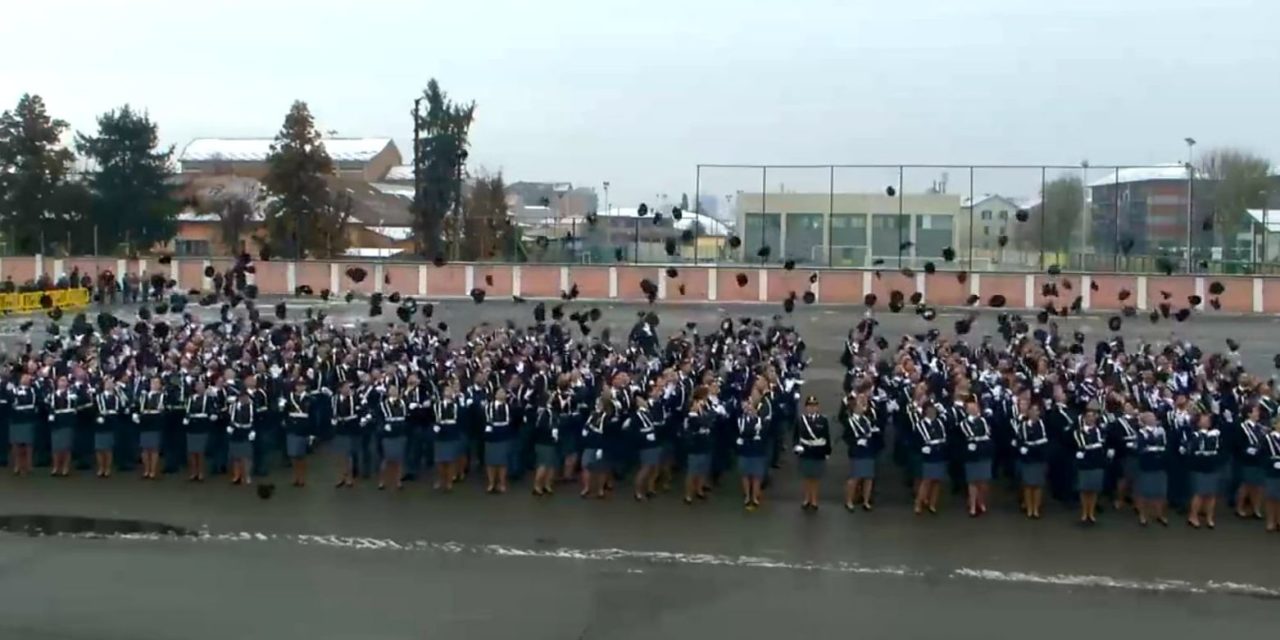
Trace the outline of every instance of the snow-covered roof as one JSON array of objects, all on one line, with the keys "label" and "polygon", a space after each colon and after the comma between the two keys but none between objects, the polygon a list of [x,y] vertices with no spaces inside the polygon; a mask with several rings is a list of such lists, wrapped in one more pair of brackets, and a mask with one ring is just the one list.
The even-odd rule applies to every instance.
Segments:
[{"label": "snow-covered roof", "polygon": [[413,231],[412,227],[404,226],[382,226],[366,225],[366,228],[376,233],[397,241],[403,241],[408,239],[413,236]]},{"label": "snow-covered roof", "polygon": [[1267,232],[1273,233],[1280,232],[1280,210],[1262,209],[1248,209],[1247,212],[1256,224],[1263,225]]},{"label": "snow-covered roof", "polygon": [[385,180],[390,181],[404,181],[409,182],[414,180],[414,173],[412,165],[398,165],[392,167],[385,176]]},{"label": "snow-covered roof", "polygon": [[[981,194],[971,206],[977,208],[981,207],[989,201],[996,200],[1001,201],[1007,205],[1016,207],[1018,203],[1016,199],[996,194]],[[961,203],[961,207],[969,209],[972,198],[964,198]]]},{"label": "snow-covered roof", "polygon": [[1098,178],[1089,183],[1089,187],[1102,187],[1115,184],[1152,181],[1184,181],[1188,179],[1188,172],[1186,166],[1180,163],[1170,163],[1161,165],[1142,167],[1134,167],[1115,169],[1097,169],[1104,173]]},{"label": "snow-covered roof", "polygon": [[[269,155],[273,140],[269,138],[197,138],[188,143],[179,156],[179,162],[211,162],[215,161],[238,162],[263,162]],[[336,162],[367,162],[387,148],[393,141],[389,138],[323,138],[322,142],[330,157]]]},{"label": "snow-covered roof", "polygon": [[684,212],[681,220],[672,222],[675,228],[681,230],[691,229],[696,221],[701,226],[702,232],[710,236],[729,236],[732,232],[729,226],[711,216],[689,212]]},{"label": "snow-covered roof", "polygon": [[396,196],[412,200],[414,196],[414,187],[410,185],[391,184],[383,182],[369,183],[371,187],[384,194],[389,195]]},{"label": "snow-covered roof", "polygon": [[343,254],[351,257],[368,258],[388,258],[403,253],[403,249],[386,248],[353,247],[345,250]]}]

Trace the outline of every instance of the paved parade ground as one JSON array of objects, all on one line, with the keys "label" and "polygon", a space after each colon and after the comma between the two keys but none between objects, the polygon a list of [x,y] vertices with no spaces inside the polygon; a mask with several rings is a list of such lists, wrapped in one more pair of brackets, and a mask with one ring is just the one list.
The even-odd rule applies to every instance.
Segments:
[{"label": "paved parade ground", "polygon": [[[745,512],[732,474],[705,504],[686,506],[673,494],[638,505],[624,487],[609,501],[581,501],[568,485],[552,498],[532,498],[527,481],[505,496],[485,495],[475,478],[450,495],[436,495],[418,481],[401,492],[378,492],[370,482],[345,491],[332,488],[338,460],[321,449],[307,489],[290,488],[276,469],[277,493],[267,501],[220,478],[198,486],[171,477],[148,484],[123,474],[104,482],[85,473],[70,479],[0,477],[0,569],[0,638],[122,640],[225,638],[527,638],[532,639],[862,637],[1036,638],[1254,636],[1274,629],[1280,604],[1280,534],[1265,534],[1259,521],[1239,521],[1220,503],[1217,530],[1190,530],[1175,515],[1169,528],[1139,528],[1132,514],[1105,511],[1097,528],[1081,529],[1071,508],[1051,503],[1040,522],[1021,518],[1011,492],[999,490],[988,518],[968,519],[961,497],[946,496],[938,516],[914,516],[901,478],[885,460],[875,512],[850,514],[839,508],[845,465],[843,447],[837,446],[824,483],[824,506],[816,516],[798,510],[799,488],[790,459],[756,513]],[[1205,313],[1181,323],[1128,318],[1121,333],[1128,343],[1188,339],[1213,352],[1234,338],[1250,371],[1270,377],[1278,325],[1272,317],[1226,317]],[[813,359],[806,386],[834,416],[843,373],[837,360],[846,334],[863,313],[859,307],[800,306],[783,320],[799,327]],[[532,305],[492,300],[438,303],[434,321],[448,322],[456,338],[476,322],[531,321]],[[692,320],[710,332],[723,316],[770,318],[782,306],[659,306],[663,338]],[[942,313],[932,325],[914,316],[880,314],[881,333],[890,339],[936,326],[948,335],[959,313]],[[643,306],[574,302],[566,311],[600,307],[616,341],[623,338]],[[1065,320],[1065,329],[1086,331],[1091,342],[1109,334],[1104,316]],[[969,338],[997,334],[994,313],[984,312]],[[340,323],[361,316],[363,304],[326,309]],[[13,349],[22,339],[9,333],[4,340]]]}]

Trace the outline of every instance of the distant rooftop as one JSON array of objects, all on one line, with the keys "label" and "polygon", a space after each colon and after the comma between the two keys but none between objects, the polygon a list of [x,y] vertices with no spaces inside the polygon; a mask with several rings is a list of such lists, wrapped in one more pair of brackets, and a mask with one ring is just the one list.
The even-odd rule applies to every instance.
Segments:
[{"label": "distant rooftop", "polygon": [[[273,138],[197,138],[188,143],[179,156],[179,162],[263,162],[269,157]],[[391,138],[323,138],[322,143],[332,159],[337,162],[368,162],[393,143]]]}]

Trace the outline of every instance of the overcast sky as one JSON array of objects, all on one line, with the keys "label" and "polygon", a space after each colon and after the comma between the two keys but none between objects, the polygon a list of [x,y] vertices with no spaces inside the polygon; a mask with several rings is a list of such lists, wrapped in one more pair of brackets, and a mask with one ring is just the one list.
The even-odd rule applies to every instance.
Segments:
[{"label": "overcast sky", "polygon": [[[1186,158],[1185,136],[1195,136],[1203,146],[1241,145],[1280,161],[1280,2],[1273,0],[473,0],[290,1],[10,0],[0,20],[0,106],[11,109],[22,92],[43,94],[53,113],[79,129],[92,129],[95,114],[127,102],[150,110],[166,142],[181,146],[196,136],[272,136],[294,98],[308,101],[322,128],[354,136],[394,136],[408,162],[411,101],[433,76],[455,97],[477,101],[472,163],[504,172],[509,180],[555,180],[596,187],[608,179],[614,206],[693,191],[697,163],[1080,163],[1164,163]],[[759,172],[707,171],[703,192],[759,187]],[[1020,172],[1018,186],[1006,186],[1012,173],[980,172],[975,190],[1035,190],[1039,172]],[[770,188],[806,189],[826,184],[826,172],[777,172],[768,175]],[[845,182],[887,182],[890,172],[865,172]],[[967,172],[952,170],[952,191],[967,193]],[[939,171],[912,171],[907,182],[926,185]]]}]

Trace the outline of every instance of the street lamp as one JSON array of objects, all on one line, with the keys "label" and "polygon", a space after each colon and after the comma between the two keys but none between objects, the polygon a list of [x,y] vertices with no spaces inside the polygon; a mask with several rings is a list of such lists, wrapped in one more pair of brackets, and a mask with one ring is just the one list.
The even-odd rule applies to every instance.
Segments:
[{"label": "street lamp", "polygon": [[607,215],[610,210],[609,201],[609,197],[610,181],[605,180],[607,181],[603,181],[603,188],[605,196],[605,210]]},{"label": "street lamp", "polygon": [[1187,144],[1188,154],[1186,166],[1188,176],[1187,199],[1186,244],[1187,271],[1190,272],[1192,267],[1192,234],[1194,214],[1194,185],[1195,171],[1193,162],[1194,146],[1198,143],[1193,137],[1188,137],[1183,140]]}]

